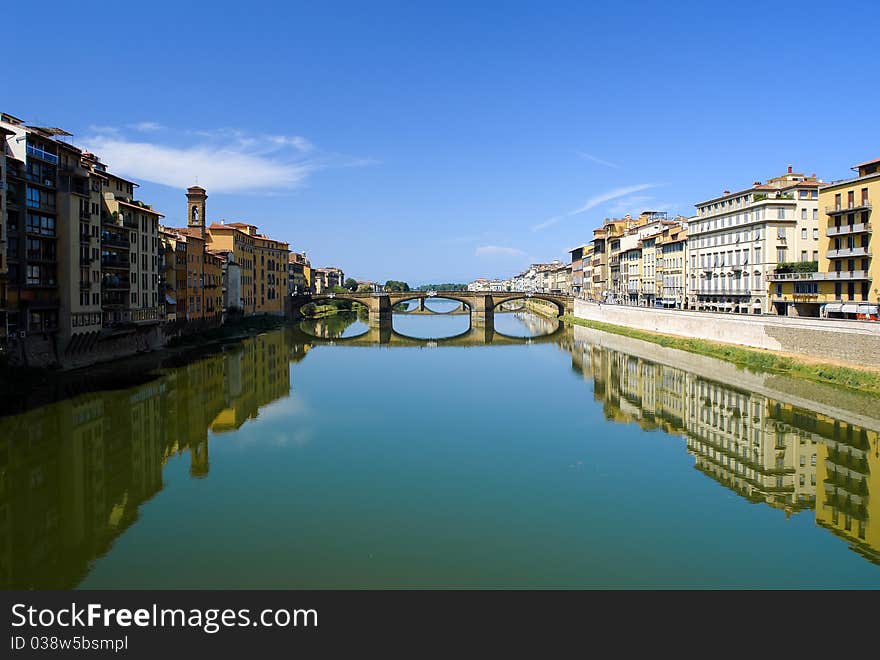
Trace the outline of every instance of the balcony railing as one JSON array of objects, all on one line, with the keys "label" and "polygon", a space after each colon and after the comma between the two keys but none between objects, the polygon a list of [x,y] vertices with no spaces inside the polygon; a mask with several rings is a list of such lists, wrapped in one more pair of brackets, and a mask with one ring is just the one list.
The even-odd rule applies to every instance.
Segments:
[{"label": "balcony railing", "polygon": [[53,164],[58,164],[58,156],[47,151],[35,145],[28,143],[26,149],[27,155],[32,156]]},{"label": "balcony railing", "polygon": [[819,273],[813,274],[820,276],[816,279],[835,280],[871,280],[867,270],[851,270],[845,271],[841,271],[832,271],[825,273]]},{"label": "balcony railing", "polygon": [[128,261],[124,259],[115,259],[111,257],[101,257],[101,263],[102,267],[129,270],[130,266]]},{"label": "balcony railing", "polygon": [[872,228],[870,223],[856,223],[852,224],[847,224],[836,226],[828,226],[826,234],[829,237],[851,234],[868,232],[872,232]]},{"label": "balcony railing", "polygon": [[109,246],[121,247],[126,249],[130,249],[130,241],[125,237],[118,236],[113,234],[103,234],[101,240],[102,244],[105,244]]},{"label": "balcony railing", "polygon": [[866,247],[843,248],[836,250],[828,250],[827,255],[828,259],[835,258],[860,257],[868,257],[872,256]]},{"label": "balcony railing", "polygon": [[825,207],[825,213],[828,215],[834,215],[847,213],[862,210],[870,210],[872,207],[871,202],[867,199],[863,199],[859,201],[854,200],[843,205],[843,203]]}]

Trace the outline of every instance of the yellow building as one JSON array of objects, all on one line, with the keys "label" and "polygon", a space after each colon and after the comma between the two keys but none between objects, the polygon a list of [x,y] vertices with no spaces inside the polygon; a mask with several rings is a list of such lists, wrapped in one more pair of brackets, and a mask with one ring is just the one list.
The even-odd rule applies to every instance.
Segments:
[{"label": "yellow building", "polygon": [[880,269],[872,258],[872,227],[870,221],[873,199],[880,198],[880,158],[852,167],[859,174],[856,178],[825,184],[820,187],[818,204],[822,219],[818,231],[820,235],[818,257],[814,266],[798,268],[802,264],[788,264],[775,270],[770,278],[770,296],[775,306],[788,315],[840,318],[877,318]]}]

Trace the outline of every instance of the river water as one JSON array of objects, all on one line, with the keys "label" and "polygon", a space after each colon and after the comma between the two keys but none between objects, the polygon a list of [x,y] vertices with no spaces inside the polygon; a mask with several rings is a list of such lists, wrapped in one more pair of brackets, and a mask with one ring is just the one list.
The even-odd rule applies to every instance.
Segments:
[{"label": "river water", "polygon": [[[147,382],[73,397],[0,419],[0,584],[3,588],[646,587],[880,587],[880,417],[875,402],[853,393],[735,369],[728,364],[578,327],[572,329],[522,311],[498,314],[493,328],[470,328],[467,314],[395,314],[392,328],[372,330],[350,313],[263,334],[158,371]],[[453,312],[454,306],[436,302],[435,310]]]}]

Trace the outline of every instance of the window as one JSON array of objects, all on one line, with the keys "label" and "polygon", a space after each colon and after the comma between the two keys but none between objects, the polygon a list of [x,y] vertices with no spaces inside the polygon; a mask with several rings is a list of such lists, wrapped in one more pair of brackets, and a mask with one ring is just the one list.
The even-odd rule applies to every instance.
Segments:
[{"label": "window", "polygon": [[786,218],[785,217],[785,209],[781,207],[777,209],[777,218],[781,220]]},{"label": "window", "polygon": [[785,239],[786,237],[785,228],[783,227],[778,227],[777,232],[777,237],[780,239]]},{"label": "window", "polygon": [[819,254],[817,250],[814,250],[812,254],[812,261],[818,261],[818,254]]},{"label": "window", "polygon": [[[807,220],[807,210],[806,208],[802,208],[801,211],[801,219],[803,220]],[[802,193],[804,192],[806,191],[802,191]]]},{"label": "window", "polygon": [[807,262],[808,260],[808,254],[807,250],[802,250],[801,253],[801,261],[803,262]]},{"label": "window", "polygon": [[819,236],[819,232],[818,228],[814,228],[813,231],[813,238],[814,240],[818,240]]},{"label": "window", "polygon": [[807,239],[807,227],[806,229],[805,227],[801,229],[801,238],[803,239]]},{"label": "window", "polygon": [[786,259],[786,249],[784,248],[778,248],[777,253],[777,263],[784,263]]}]

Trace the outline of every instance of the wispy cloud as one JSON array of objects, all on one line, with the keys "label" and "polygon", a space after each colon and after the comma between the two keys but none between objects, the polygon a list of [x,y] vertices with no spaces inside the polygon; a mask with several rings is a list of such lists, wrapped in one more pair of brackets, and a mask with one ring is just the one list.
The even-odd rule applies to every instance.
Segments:
[{"label": "wispy cloud", "polygon": [[[258,192],[262,194],[279,194],[302,186],[314,171],[334,167],[360,167],[376,164],[375,160],[322,152],[303,136],[253,133],[233,128],[191,131],[170,129],[155,122],[146,121],[127,126],[128,131],[109,126],[91,126],[91,136],[84,139],[84,146],[98,155],[114,171],[124,176],[179,188],[191,185],[194,181],[214,192]],[[126,135],[131,131],[137,131],[140,135]]]},{"label": "wispy cloud", "polygon": [[129,141],[114,137],[96,137],[87,143],[88,148],[109,164],[112,171],[134,178],[180,188],[190,185],[197,179],[199,184],[215,192],[234,192],[263,189],[290,189],[301,185],[314,168],[308,163],[287,162],[229,147],[219,147],[203,145],[176,147],[145,142]]},{"label": "wispy cloud", "polygon": [[486,256],[521,256],[526,255],[524,251],[517,248],[493,245],[487,245],[476,248],[475,252],[475,256],[481,257]]},{"label": "wispy cloud", "polygon": [[660,184],[652,183],[644,183],[612,189],[588,199],[581,207],[562,215],[556,216],[536,225],[531,229],[534,231],[540,231],[556,224],[560,221],[566,218],[587,212],[607,202],[658,186]]},{"label": "wispy cloud", "polygon": [[144,132],[150,132],[162,130],[164,127],[160,124],[156,122],[152,121],[144,121],[129,125],[129,127],[137,131]]},{"label": "wispy cloud", "polygon": [[586,152],[578,151],[577,154],[582,158],[593,162],[609,168],[619,169],[620,165],[600,158]]}]

